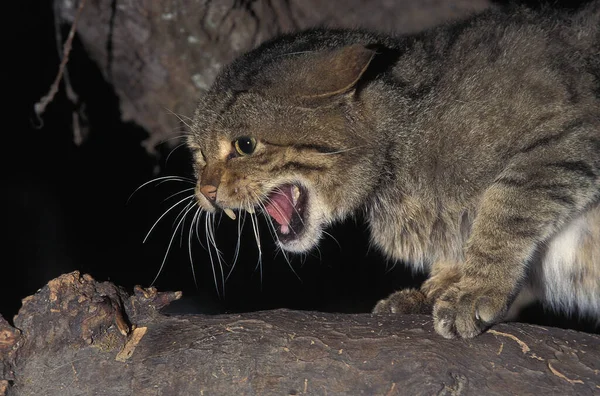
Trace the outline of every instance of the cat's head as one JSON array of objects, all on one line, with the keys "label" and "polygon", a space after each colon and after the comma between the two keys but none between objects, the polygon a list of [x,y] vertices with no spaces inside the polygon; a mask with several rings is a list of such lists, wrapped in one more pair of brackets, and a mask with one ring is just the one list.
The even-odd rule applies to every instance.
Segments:
[{"label": "cat's head", "polygon": [[260,47],[246,55],[221,72],[211,90],[201,101],[196,111],[188,144],[193,153],[197,184],[195,194],[199,205],[208,212],[223,210],[231,216],[233,210],[262,211],[269,215],[281,247],[287,251],[303,252],[316,245],[325,226],[354,212],[366,199],[379,171],[372,160],[369,109],[358,97],[357,86],[376,52],[361,45],[351,45],[314,51],[287,53],[285,49],[265,49]]}]

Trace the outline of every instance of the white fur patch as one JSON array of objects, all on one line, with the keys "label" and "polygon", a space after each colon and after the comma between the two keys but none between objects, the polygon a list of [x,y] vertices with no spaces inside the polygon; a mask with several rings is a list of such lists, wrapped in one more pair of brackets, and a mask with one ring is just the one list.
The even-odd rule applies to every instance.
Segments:
[{"label": "white fur patch", "polygon": [[599,237],[590,234],[596,228],[590,222],[595,221],[594,216],[588,216],[584,215],[574,221],[558,234],[549,242],[546,253],[542,259],[541,273],[536,274],[542,278],[537,280],[541,285],[545,302],[554,309],[562,312],[571,313],[576,309],[583,315],[600,316],[600,262],[593,262],[600,259],[600,246],[598,242],[586,245],[586,239]]}]

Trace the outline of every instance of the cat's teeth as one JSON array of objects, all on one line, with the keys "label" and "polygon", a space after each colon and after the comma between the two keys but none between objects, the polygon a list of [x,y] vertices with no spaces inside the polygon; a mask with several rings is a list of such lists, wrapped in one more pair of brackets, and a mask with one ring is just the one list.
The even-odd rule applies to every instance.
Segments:
[{"label": "cat's teeth", "polygon": [[235,220],[236,220],[236,216],[232,209],[228,208],[226,208],[222,210],[224,211],[224,212],[230,219]]},{"label": "cat's teeth", "polygon": [[300,195],[300,191],[298,186],[294,185],[292,187],[292,197],[293,205],[296,205]]},{"label": "cat's teeth", "polygon": [[253,207],[249,207],[245,210],[250,214],[254,214],[255,212],[254,208]]}]

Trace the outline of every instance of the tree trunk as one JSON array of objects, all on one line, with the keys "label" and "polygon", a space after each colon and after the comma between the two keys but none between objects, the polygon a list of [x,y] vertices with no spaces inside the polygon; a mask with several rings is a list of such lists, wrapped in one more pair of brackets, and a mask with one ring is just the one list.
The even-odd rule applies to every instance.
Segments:
[{"label": "tree trunk", "polygon": [[[150,150],[158,143],[179,134],[182,126],[175,113],[181,116],[184,122],[192,115],[197,98],[210,87],[218,71],[235,57],[279,33],[320,25],[335,27],[363,27],[398,33],[417,31],[453,19],[457,19],[482,10],[489,6],[489,0],[412,0],[399,1],[379,0],[344,0],[332,1],[310,0],[257,0],[179,1],[171,0],[149,1],[98,1],[88,0],[77,26],[78,36],[89,55],[97,64],[106,80],[111,84],[119,99],[123,120],[136,122],[151,134],[145,146]],[[78,1],[54,0],[58,20],[71,25],[78,6]]]},{"label": "tree trunk", "polygon": [[254,394],[265,395],[306,394],[429,395],[498,394],[538,395],[542,393],[566,395],[591,395],[600,393],[600,336],[573,331],[520,324],[501,324],[472,340],[447,340],[434,333],[430,316],[410,315],[347,315],[281,310],[229,315],[207,316],[201,315],[167,316],[158,313],[159,309],[179,297],[181,293],[159,293],[154,289],[136,288],[133,296],[108,282],[97,282],[89,276],[73,272],[51,281],[35,295],[27,298],[14,321],[16,329],[0,318],[0,344],[2,376],[0,380],[0,394],[19,395],[145,395]]}]

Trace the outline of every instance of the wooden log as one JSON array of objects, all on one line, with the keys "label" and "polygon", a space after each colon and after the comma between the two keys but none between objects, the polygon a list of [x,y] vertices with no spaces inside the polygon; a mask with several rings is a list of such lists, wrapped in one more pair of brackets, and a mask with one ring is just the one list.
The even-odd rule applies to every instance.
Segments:
[{"label": "wooden log", "polygon": [[212,394],[235,395],[245,394],[274,395],[314,394],[445,395],[537,395],[541,394],[591,395],[600,393],[600,336],[575,331],[521,324],[501,324],[473,340],[447,340],[434,333],[430,316],[414,315],[348,315],[282,310],[230,315],[161,315],[159,309],[179,297],[181,293],[158,293],[155,288],[144,289],[136,287],[133,295],[108,282],[96,282],[92,277],[73,272],[53,280],[33,296],[26,298],[12,328],[6,321],[0,321],[0,344],[2,375],[0,379],[0,395],[57,395],[80,394],[109,395],[189,395]]}]

